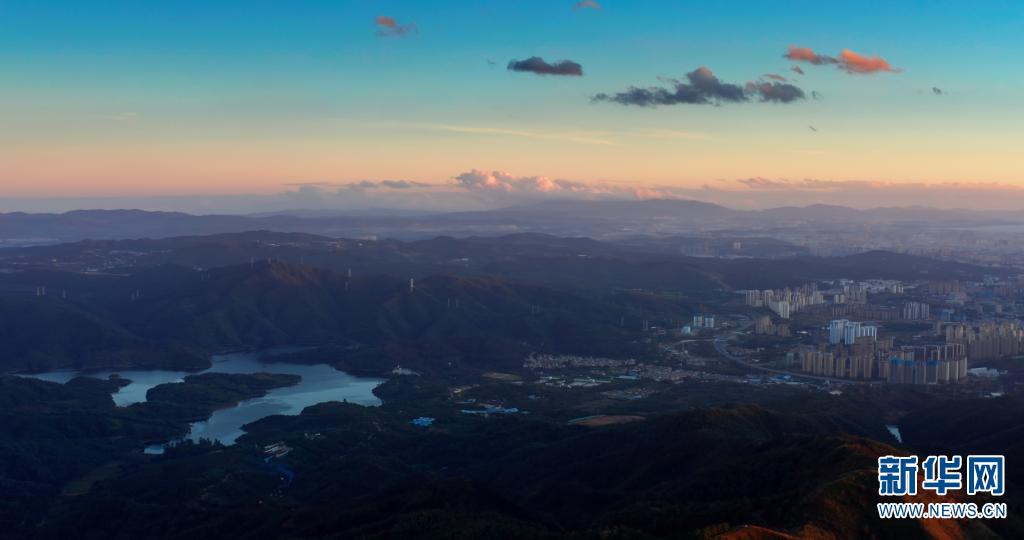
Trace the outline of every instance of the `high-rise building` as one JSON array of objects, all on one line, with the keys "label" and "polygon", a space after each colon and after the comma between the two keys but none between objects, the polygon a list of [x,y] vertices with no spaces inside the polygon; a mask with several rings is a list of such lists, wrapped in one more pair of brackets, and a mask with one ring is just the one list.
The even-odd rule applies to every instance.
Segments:
[{"label": "high-rise building", "polygon": [[785,300],[773,300],[768,303],[768,307],[780,317],[784,319],[790,319],[792,308],[790,303]]},{"label": "high-rise building", "polygon": [[829,342],[834,345],[841,343],[848,345],[853,345],[860,337],[870,337],[872,340],[877,339],[877,327],[859,322],[853,322],[846,319],[838,319],[830,322],[829,329]]},{"label": "high-rise building", "polygon": [[831,321],[829,327],[829,343],[834,345],[839,343],[842,341],[843,333],[845,326],[849,321],[845,319],[840,319]]},{"label": "high-rise building", "polygon": [[930,318],[930,307],[928,303],[912,302],[906,302],[903,307],[903,320],[926,320]]}]

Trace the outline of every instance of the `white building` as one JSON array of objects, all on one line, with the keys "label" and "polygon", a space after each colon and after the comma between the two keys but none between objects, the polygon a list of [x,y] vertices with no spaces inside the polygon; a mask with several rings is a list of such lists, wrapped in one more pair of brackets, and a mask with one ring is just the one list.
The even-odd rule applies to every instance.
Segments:
[{"label": "white building", "polygon": [[715,326],[715,320],[714,316],[707,316],[698,314],[693,316],[692,325],[690,325],[694,328],[704,328],[713,329]]},{"label": "white building", "polygon": [[829,326],[829,342],[834,345],[841,343],[848,345],[853,345],[857,338],[867,336],[875,340],[877,339],[877,327],[859,322],[853,322],[846,319],[832,320]]}]

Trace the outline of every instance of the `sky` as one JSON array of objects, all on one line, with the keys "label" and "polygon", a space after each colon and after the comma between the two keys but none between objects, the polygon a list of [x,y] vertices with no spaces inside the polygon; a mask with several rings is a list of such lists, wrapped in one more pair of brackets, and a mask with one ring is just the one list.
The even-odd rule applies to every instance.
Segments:
[{"label": "sky", "polygon": [[476,208],[550,197],[616,198],[695,197],[744,207],[825,202],[865,207],[913,204],[1024,208],[1024,69],[1024,3],[1016,1],[919,1],[879,2],[578,0],[350,1],[150,1],[0,0],[0,210],[126,205],[211,211],[253,211],[288,205],[323,207]]}]

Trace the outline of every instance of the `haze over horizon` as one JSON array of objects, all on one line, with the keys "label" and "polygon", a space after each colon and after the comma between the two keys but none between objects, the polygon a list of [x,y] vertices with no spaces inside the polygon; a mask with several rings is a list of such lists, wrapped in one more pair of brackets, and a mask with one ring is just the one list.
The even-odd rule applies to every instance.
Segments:
[{"label": "haze over horizon", "polygon": [[304,209],[344,210],[378,208],[449,211],[496,208],[548,199],[693,199],[746,209],[822,203],[861,208],[910,205],[987,210],[1024,210],[1024,165],[1021,161],[1024,77],[1012,62],[1024,43],[1018,31],[1024,5],[1007,2],[930,2],[842,4],[743,2],[729,4],[588,2],[489,1],[431,4],[299,1],[283,5],[230,1],[190,9],[171,3],[4,2],[0,9],[0,211],[63,211],[79,208],[134,208],[202,213],[241,213]]},{"label": "haze over horizon", "polygon": [[[823,184],[812,182],[772,182],[761,179],[751,179],[691,189],[664,187],[636,189],[607,184],[593,185],[534,177],[515,177],[498,172],[473,171],[464,175],[483,179],[481,185],[466,185],[456,181],[450,184],[429,184],[406,181],[365,181],[343,185],[303,184],[272,194],[197,194],[141,196],[45,197],[0,197],[0,212],[61,213],[76,210],[136,210],[182,212],[193,214],[249,214],[306,211],[378,213],[407,212],[425,213],[492,210],[557,200],[594,201],[624,201],[669,200],[704,202],[738,210],[763,210],[784,207],[803,207],[817,205],[839,206],[863,210],[879,208],[908,207],[1007,212],[1024,211],[1024,189],[1008,186],[978,186],[962,184],[924,186],[915,184],[877,184],[866,182]],[[539,186],[554,186],[549,190]]]}]

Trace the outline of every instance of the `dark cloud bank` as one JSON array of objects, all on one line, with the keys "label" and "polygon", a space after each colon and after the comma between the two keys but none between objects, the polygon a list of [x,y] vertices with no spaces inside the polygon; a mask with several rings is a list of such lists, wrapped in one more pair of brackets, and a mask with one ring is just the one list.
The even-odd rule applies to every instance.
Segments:
[{"label": "dark cloud bank", "polygon": [[744,86],[723,82],[707,67],[701,67],[686,74],[686,81],[668,80],[669,87],[631,87],[625,91],[611,94],[601,93],[592,97],[594,102],[608,102],[646,107],[683,104],[706,105],[715,105],[753,101],[784,103],[789,103],[806,98],[804,91],[796,86],[785,82],[761,80],[748,83]]},{"label": "dark cloud bank", "polygon": [[529,72],[541,75],[574,76],[583,76],[582,66],[575,62],[568,60],[564,60],[554,63],[549,63],[540,57],[535,56],[524,60],[511,60],[506,68],[510,71],[521,72]]}]

